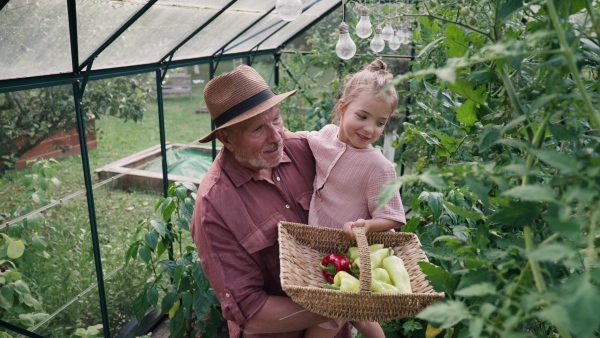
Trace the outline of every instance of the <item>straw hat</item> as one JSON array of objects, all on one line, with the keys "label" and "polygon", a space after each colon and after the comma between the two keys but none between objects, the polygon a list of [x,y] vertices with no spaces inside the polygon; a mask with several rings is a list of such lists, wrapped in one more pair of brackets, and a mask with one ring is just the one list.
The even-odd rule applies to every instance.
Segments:
[{"label": "straw hat", "polygon": [[216,129],[198,141],[202,143],[208,142],[214,139],[216,131],[248,119],[253,117],[263,112],[276,105],[284,99],[295,94],[296,90],[277,95],[273,93],[269,86],[256,70],[246,65],[241,65],[233,71],[216,77],[208,82],[204,90],[204,99],[212,120],[215,124]]}]

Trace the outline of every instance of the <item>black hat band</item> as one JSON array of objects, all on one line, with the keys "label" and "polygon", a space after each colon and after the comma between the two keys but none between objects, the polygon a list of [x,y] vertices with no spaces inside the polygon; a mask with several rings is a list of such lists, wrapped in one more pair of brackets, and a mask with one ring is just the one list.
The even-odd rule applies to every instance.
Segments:
[{"label": "black hat band", "polygon": [[230,108],[220,115],[214,119],[215,126],[218,128],[229,121],[247,111],[253,108],[259,104],[275,96],[275,95],[270,88],[268,88],[252,96]]}]

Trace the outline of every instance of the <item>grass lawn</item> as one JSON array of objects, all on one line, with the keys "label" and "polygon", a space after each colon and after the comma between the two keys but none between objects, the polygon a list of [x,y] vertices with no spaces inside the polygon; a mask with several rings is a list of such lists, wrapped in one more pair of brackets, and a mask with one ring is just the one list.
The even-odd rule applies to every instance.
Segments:
[{"label": "grass lawn", "polygon": [[[42,297],[44,311],[56,315],[34,332],[50,337],[62,337],[77,328],[100,323],[100,313],[97,290],[93,286],[96,281],[86,195],[80,155],[58,159],[59,164],[54,166],[56,177],[61,183],[59,187],[51,186],[47,191],[48,197],[63,203],[42,212],[44,224],[39,233],[48,243],[45,254],[32,260],[21,266],[22,274],[31,278],[28,285]],[[125,253],[132,240],[138,221],[150,217],[156,217],[154,207],[163,194],[139,189],[124,191],[103,185],[93,190],[95,210],[104,278],[111,277],[106,282],[107,299],[113,335],[131,316],[131,303],[138,293],[145,279],[143,270],[138,266],[123,267]],[[149,102],[143,121],[136,123],[112,117],[103,117],[96,121],[97,135],[97,148],[88,151],[93,184],[99,183],[93,171],[100,167],[160,143],[157,102]],[[166,141],[172,143],[197,144],[197,139],[210,131],[210,115],[194,113],[204,105],[199,95],[190,97],[164,98],[164,112]],[[0,179],[0,225],[17,217],[13,213],[16,208],[27,206],[37,208],[21,183],[21,178],[32,171],[29,169],[9,172]],[[77,300],[59,312],[72,298]],[[203,88],[194,88],[195,94]]]}]

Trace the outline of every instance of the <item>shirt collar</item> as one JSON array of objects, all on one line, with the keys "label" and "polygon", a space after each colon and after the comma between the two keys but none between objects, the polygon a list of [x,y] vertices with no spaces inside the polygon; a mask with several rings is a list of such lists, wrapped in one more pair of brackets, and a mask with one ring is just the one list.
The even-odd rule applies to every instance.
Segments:
[{"label": "shirt collar", "polygon": [[[233,154],[224,147],[223,147],[221,151],[221,167],[222,169],[234,184],[237,188],[248,182],[250,179],[259,180],[257,173],[253,171],[248,168],[241,165],[239,163],[235,158]],[[287,154],[285,147],[284,148],[283,155],[281,163],[285,163],[292,162],[290,158]]]}]

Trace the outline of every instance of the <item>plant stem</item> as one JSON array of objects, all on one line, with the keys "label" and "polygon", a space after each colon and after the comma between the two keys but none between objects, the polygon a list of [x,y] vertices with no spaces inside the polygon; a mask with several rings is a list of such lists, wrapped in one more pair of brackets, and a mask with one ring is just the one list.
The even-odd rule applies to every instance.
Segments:
[{"label": "plant stem", "polygon": [[[515,88],[512,84],[510,77],[506,68],[505,64],[501,69],[501,76],[503,81],[504,87],[505,87],[510,100],[514,108],[518,114],[523,116],[527,116],[521,104],[519,99],[516,94]],[[533,131],[531,128],[531,124],[528,117],[527,122],[526,130],[529,137],[530,141],[533,141],[534,136],[533,135]]]},{"label": "plant stem", "polygon": [[[528,261],[530,268],[531,268],[537,290],[540,292],[546,290],[546,285],[544,281],[541,273],[540,268],[537,262],[529,258]],[[524,233],[526,252],[530,252],[533,248],[533,243],[531,229],[529,226],[524,226]]]},{"label": "plant stem", "polygon": [[[532,145],[533,149],[539,149],[542,145],[546,130],[551,114],[552,113],[548,113],[544,118],[535,135],[532,141]],[[532,152],[528,152],[526,159],[526,172],[522,180],[522,185],[528,184],[529,178],[527,173],[533,164],[536,157]]]},{"label": "plant stem", "polygon": [[590,222],[590,227],[588,235],[588,242],[586,250],[587,250],[587,258],[585,262],[585,268],[584,277],[588,282],[591,278],[590,274],[591,268],[594,264],[593,264],[598,255],[594,245],[594,241],[596,237],[596,227],[598,219],[600,219],[600,212],[597,208],[595,213],[593,213]]},{"label": "plant stem", "polygon": [[558,15],[553,1],[546,1],[549,16],[556,31],[560,44],[562,52],[567,62],[570,71],[574,79],[582,100],[587,110],[588,116],[591,122],[597,130],[600,130],[600,112],[595,109],[576,64],[573,52],[567,41],[563,30],[558,20]]}]

